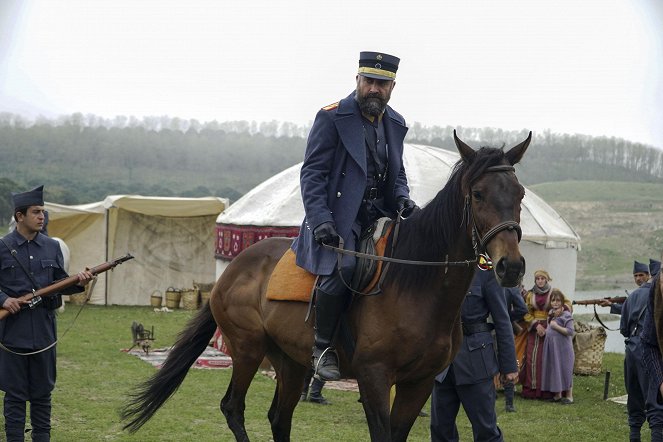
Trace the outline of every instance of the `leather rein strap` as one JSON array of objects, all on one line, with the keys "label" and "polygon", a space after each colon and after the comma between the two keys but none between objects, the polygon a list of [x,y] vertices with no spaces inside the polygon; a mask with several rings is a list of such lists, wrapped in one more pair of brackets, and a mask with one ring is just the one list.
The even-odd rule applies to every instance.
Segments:
[{"label": "leather rein strap", "polygon": [[[432,266],[457,267],[469,267],[474,264],[480,264],[480,258],[485,258],[490,264],[490,259],[486,252],[486,246],[497,234],[504,230],[516,231],[519,243],[522,237],[522,231],[520,225],[514,221],[506,221],[498,224],[485,233],[483,237],[478,232],[471,207],[470,191],[465,197],[465,204],[461,224],[461,228],[469,221],[472,225],[472,240],[475,258],[470,260],[458,261],[428,261],[408,260],[370,254],[344,249],[344,240],[339,237],[339,247],[328,244],[322,244],[322,246],[337,253],[337,263],[340,274],[342,255],[350,255],[360,258],[386,262],[387,264],[383,270],[375,290],[368,294],[354,290],[343,280],[344,285],[353,293],[361,295],[374,295],[381,291],[381,284],[387,271],[389,263]],[[487,167],[483,173],[502,172],[515,172],[515,168],[511,165],[498,165]],[[402,215],[400,210],[396,218],[392,242],[392,256],[396,246]],[[485,269],[480,267],[481,271]]]}]

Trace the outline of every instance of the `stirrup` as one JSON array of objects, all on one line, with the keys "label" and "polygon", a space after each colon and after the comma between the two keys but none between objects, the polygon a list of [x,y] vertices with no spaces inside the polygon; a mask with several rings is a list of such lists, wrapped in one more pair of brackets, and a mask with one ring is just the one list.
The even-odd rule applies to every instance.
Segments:
[{"label": "stirrup", "polygon": [[[338,362],[338,356],[335,350],[331,347],[327,347],[326,349],[321,352],[316,361],[315,354],[313,358],[314,362],[314,377],[319,380],[326,381],[334,381],[340,379],[340,370]],[[327,353],[335,358],[336,364],[332,365],[339,374],[335,376],[321,376],[318,372],[320,365],[321,361],[328,356]],[[321,367],[324,369],[324,365]]]}]

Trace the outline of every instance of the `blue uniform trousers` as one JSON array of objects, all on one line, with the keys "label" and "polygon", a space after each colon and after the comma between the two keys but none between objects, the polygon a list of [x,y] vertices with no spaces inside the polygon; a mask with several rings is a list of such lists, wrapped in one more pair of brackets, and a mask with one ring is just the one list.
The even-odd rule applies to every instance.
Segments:
[{"label": "blue uniform trousers", "polygon": [[624,370],[625,387],[628,394],[627,405],[629,427],[640,429],[646,420],[646,398],[648,385],[645,369],[641,359],[636,356],[627,346],[625,351]]},{"label": "blue uniform trousers", "polygon": [[[30,402],[30,417],[33,435],[33,440],[49,440],[48,436],[51,429],[51,393],[54,387],[56,378],[56,351],[54,347],[43,352],[27,356],[16,355],[3,350],[0,356],[0,368],[2,375],[13,380],[11,384],[5,386],[4,408],[5,424],[5,431],[8,441],[18,441],[23,442],[24,437],[26,402]],[[31,350],[17,349],[11,349],[22,354]]]},{"label": "blue uniform trousers", "polygon": [[453,363],[442,382],[435,381],[431,401],[431,442],[451,442],[460,441],[455,421],[461,404],[462,404],[468,418],[472,424],[474,440],[482,442],[503,441],[501,430],[495,425],[496,419],[495,405],[496,397],[495,387],[491,378],[472,384],[456,385]]}]

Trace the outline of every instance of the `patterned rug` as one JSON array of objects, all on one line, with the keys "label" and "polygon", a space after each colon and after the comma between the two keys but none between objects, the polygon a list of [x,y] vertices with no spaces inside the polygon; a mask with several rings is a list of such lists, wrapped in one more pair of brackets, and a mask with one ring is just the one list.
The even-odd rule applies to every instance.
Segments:
[{"label": "patterned rug", "polygon": [[[212,369],[227,368],[233,367],[231,357],[209,345],[192,366],[192,368]],[[134,348],[132,349],[122,349],[121,351],[130,355],[135,356],[157,368],[161,368],[171,348],[150,349],[149,353],[145,353],[141,348]],[[326,383],[324,388],[345,391],[353,391],[358,392],[358,388],[356,380],[350,379],[342,379],[338,381],[331,381]],[[260,370],[261,374],[275,380],[275,373],[271,370]]]},{"label": "patterned rug", "polygon": [[[198,358],[191,368],[202,368],[209,369],[226,368],[231,367],[232,363],[231,357],[213,347],[208,346]],[[142,360],[149,363],[155,367],[160,368],[168,355],[170,348],[151,349],[148,354],[140,348],[134,348],[132,349],[122,349],[121,351],[137,357]]]}]

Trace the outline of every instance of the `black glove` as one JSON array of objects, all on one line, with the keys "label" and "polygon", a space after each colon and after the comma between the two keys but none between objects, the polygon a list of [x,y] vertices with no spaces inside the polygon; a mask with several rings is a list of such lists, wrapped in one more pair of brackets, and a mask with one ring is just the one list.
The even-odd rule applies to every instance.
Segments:
[{"label": "black glove", "polygon": [[330,222],[325,222],[317,226],[314,230],[314,237],[315,241],[319,244],[328,244],[338,246],[339,240],[339,236],[335,229],[334,224]]},{"label": "black glove", "polygon": [[405,197],[400,197],[397,202],[397,211],[400,212],[402,217],[405,218],[409,217],[413,213],[415,209],[418,209],[418,207],[413,200]]}]

